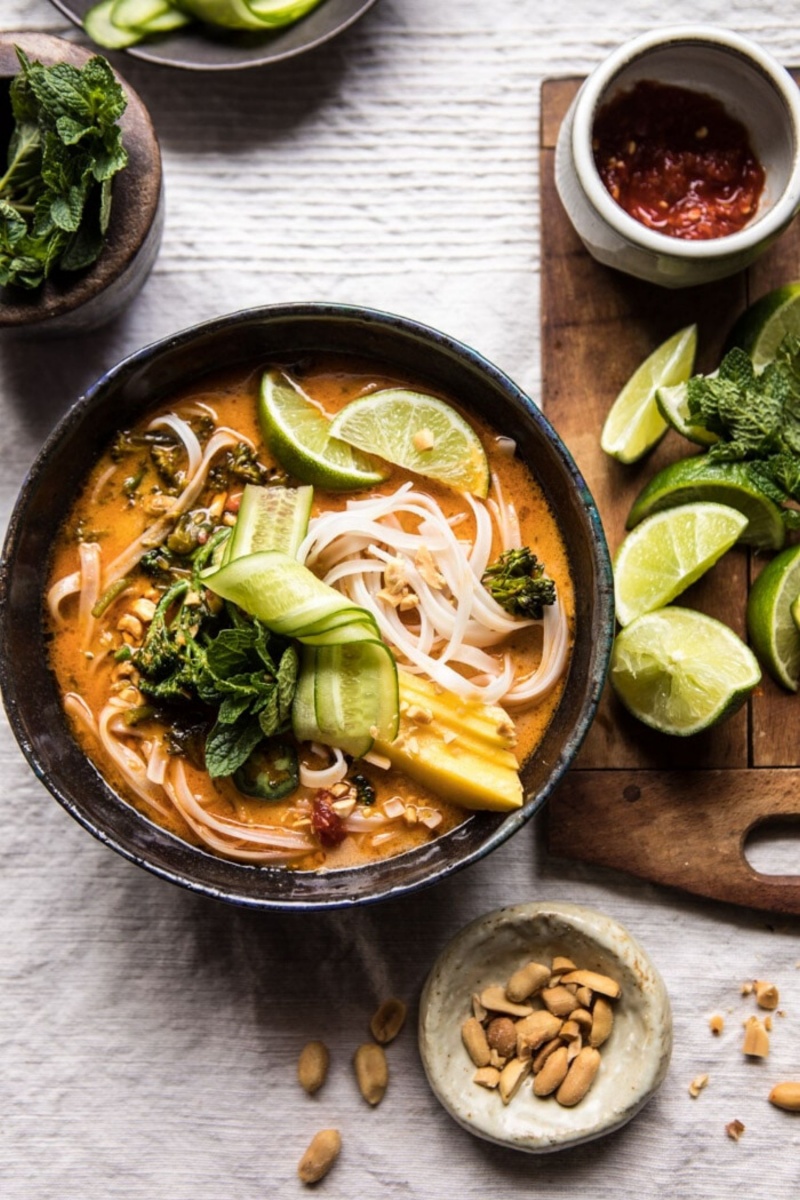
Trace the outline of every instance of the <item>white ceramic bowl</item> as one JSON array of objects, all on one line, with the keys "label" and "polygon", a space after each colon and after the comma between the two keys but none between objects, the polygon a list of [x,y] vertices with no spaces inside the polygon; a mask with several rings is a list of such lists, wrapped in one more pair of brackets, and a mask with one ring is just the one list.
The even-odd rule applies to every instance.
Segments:
[{"label": "white ceramic bowl", "polygon": [[[749,265],[782,233],[800,208],[800,92],[789,74],[774,58],[750,40],[731,31],[702,26],[660,28],[629,41],[612,53],[583,83],[562,124],[556,148],[556,185],[563,204],[583,244],[598,261],[650,282],[673,288],[705,283],[731,275]],[[686,241],[646,228],[612,199],[596,168],[592,151],[592,135],[597,110],[621,91],[628,90],[642,79],[699,91],[717,99],[749,132],[751,145],[765,172],[765,187],[755,218],[741,230],[728,236],[699,241]]]},{"label": "white ceramic bowl", "polygon": [[[420,1007],[419,1048],[430,1085],[445,1109],[466,1129],[484,1139],[532,1153],[555,1151],[594,1139],[626,1124],[643,1106],[660,1085],[666,1073],[672,1049],[672,1023],[670,1003],[663,981],[641,945],[618,922],[596,911],[566,902],[540,902],[509,907],[484,915],[457,934],[437,960],[424,987]],[[592,1088],[578,1105],[567,1109],[552,1098],[534,1097],[529,1078],[507,1106],[496,1093],[473,1083],[475,1068],[462,1043],[460,1029],[471,1012],[471,995],[492,984],[505,983],[513,972],[530,960],[550,962],[557,954],[569,957],[580,967],[609,975],[621,984],[623,994],[614,1004],[614,1028],[601,1050],[601,1067]]]}]

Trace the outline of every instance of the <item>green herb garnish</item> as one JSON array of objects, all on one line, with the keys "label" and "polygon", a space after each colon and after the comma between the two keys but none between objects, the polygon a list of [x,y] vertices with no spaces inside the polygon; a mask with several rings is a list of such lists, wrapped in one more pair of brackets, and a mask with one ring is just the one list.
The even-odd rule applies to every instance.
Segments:
[{"label": "green herb garnish", "polygon": [[128,163],[117,122],[126,107],[126,98],[107,61],[96,55],[82,69],[62,62],[49,67],[31,62],[19,47],[15,48],[22,69],[9,86],[14,126],[8,148],[7,169],[0,179],[0,285],[36,289],[57,268],[78,272],[92,264],[100,253],[110,220],[112,177]]},{"label": "green herb garnish", "polygon": [[[780,344],[774,361],[758,374],[748,354],[739,348],[732,349],[724,358],[715,377],[696,376],[688,381],[687,399],[691,421],[716,434],[720,440],[708,449],[708,460],[744,463],[754,487],[779,505],[784,506],[791,501],[800,502],[800,338],[789,333]],[[800,528],[800,512],[793,508],[780,507],[785,526],[791,529]]]}]

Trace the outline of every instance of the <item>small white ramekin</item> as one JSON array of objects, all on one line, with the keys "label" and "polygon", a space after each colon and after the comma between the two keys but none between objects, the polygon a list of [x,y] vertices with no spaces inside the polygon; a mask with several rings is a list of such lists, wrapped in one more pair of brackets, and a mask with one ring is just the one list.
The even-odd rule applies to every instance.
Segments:
[{"label": "small white ramekin", "polygon": [[[557,190],[565,209],[586,248],[598,261],[644,280],[672,288],[695,285],[726,277],[750,265],[786,228],[800,208],[800,92],[789,74],[773,57],[749,39],[731,31],[705,26],[676,26],[653,30],[620,46],[584,81],[561,126],[556,149],[555,169]],[[753,149],[765,172],[765,186],[756,216],[740,232],[697,242],[671,237],[643,226],[611,198],[595,165],[591,139],[597,112],[606,102],[643,79],[691,89],[715,98],[747,128]]]}]

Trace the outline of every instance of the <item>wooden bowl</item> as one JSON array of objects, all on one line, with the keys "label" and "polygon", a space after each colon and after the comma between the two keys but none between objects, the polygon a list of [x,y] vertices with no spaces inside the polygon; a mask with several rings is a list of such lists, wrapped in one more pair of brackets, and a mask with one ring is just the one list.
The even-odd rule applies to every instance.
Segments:
[{"label": "wooden bowl", "polygon": [[[32,337],[81,334],[103,325],[118,315],[140,290],[155,260],[161,240],[163,220],[162,154],[147,110],[134,90],[117,74],[129,102],[120,122],[130,162],[114,179],[111,219],[103,250],[94,264],[80,272],[56,272],[38,289],[31,291],[17,287],[0,289],[0,334]],[[57,37],[31,32],[0,32],[0,140],[7,145],[11,119],[5,83],[18,74],[19,65],[14,46],[20,46],[30,59],[48,65],[63,61],[82,68],[94,53]]]}]

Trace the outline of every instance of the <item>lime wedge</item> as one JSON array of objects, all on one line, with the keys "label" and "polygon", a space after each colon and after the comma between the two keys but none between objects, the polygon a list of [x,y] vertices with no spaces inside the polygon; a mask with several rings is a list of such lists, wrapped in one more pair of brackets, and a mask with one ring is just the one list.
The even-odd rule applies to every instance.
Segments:
[{"label": "lime wedge", "polygon": [[331,491],[350,490],[374,486],[388,477],[387,469],[371,457],[353,450],[351,446],[331,436],[331,422],[322,410],[280,373],[269,370],[263,377],[260,395],[259,416],[263,436],[269,448],[286,470],[303,482]]},{"label": "lime wedge", "polygon": [[362,450],[369,450],[390,462],[456,489],[485,498],[489,485],[489,470],[485,452],[475,431],[451,406],[434,396],[403,389],[386,389],[352,401],[337,414],[331,425],[332,435]]},{"label": "lime wedge", "polygon": [[698,445],[709,446],[716,443],[719,439],[717,435],[702,426],[692,424],[688,404],[688,387],[686,382],[672,386],[659,388],[656,393],[656,403],[660,413],[670,426],[687,439]]},{"label": "lime wedge", "polygon": [[748,308],[735,324],[726,342],[726,351],[738,345],[749,353],[757,370],[761,370],[774,359],[778,346],[787,333],[800,334],[800,282],[794,282],[769,292]]},{"label": "lime wedge", "polygon": [[662,439],[668,427],[656,404],[656,393],[659,388],[671,386],[687,381],[693,370],[698,332],[695,324],[681,330],[657,348],[637,369],[616,398],[606,418],[601,435],[601,447],[605,452],[623,463],[634,463]]},{"label": "lime wedge", "polygon": [[619,633],[612,649],[610,680],[621,701],[635,717],[662,733],[683,736],[695,734],[719,722],[739,708],[761,679],[757,660],[748,647],[724,624],[694,610],[673,606],[640,616]]},{"label": "lime wedge", "polygon": [[754,486],[744,463],[736,462],[709,462],[706,454],[680,460],[662,469],[645,485],[632,506],[627,521],[627,528],[631,529],[653,513],[696,501],[710,501],[736,508],[747,517],[748,523],[738,540],[760,548],[780,549],[785,541],[785,529],[779,507]]},{"label": "lime wedge", "polygon": [[747,524],[747,518],[737,510],[717,503],[697,502],[658,512],[641,522],[624,540],[618,552],[614,566],[616,614],[621,625],[625,626],[641,615],[666,605],[701,576],[736,542]]},{"label": "lime wedge", "polygon": [[747,625],[752,645],[763,664],[775,680],[791,691],[797,691],[800,686],[800,634],[793,615],[793,609],[800,595],[800,546],[791,546],[776,556],[757,577],[750,591],[747,608]]}]

